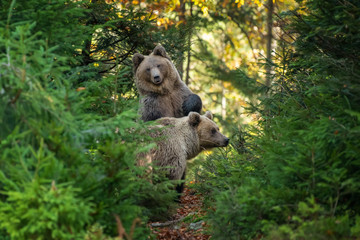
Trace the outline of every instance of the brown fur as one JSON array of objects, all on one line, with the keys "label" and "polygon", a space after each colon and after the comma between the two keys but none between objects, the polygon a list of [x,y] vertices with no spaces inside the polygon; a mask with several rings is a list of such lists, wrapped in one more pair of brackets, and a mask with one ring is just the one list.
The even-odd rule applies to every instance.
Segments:
[{"label": "brown fur", "polygon": [[[184,113],[184,103],[190,95],[194,95],[181,79],[174,65],[171,61],[165,50],[162,46],[157,46],[149,56],[145,56],[138,53],[134,54],[133,59],[136,85],[140,94],[140,99],[142,120],[147,121],[154,120],[163,117],[173,117],[177,118],[185,116],[188,113]],[[201,99],[197,102],[188,104],[185,107],[200,109],[200,110],[192,110],[200,112],[201,109]]]},{"label": "brown fur", "polygon": [[184,175],[186,168],[186,161],[198,155],[202,150],[217,147],[224,147],[228,145],[229,139],[219,132],[219,128],[217,126],[212,120],[212,114],[209,112],[202,116],[195,112],[191,112],[188,117],[176,118],[168,118],[168,117],[157,120],[159,131],[156,131],[152,137],[166,137],[157,143],[157,147],[153,149],[144,157],[142,161],[148,163],[152,163],[161,167],[170,167],[168,174],[169,179],[174,180],[180,180]]}]

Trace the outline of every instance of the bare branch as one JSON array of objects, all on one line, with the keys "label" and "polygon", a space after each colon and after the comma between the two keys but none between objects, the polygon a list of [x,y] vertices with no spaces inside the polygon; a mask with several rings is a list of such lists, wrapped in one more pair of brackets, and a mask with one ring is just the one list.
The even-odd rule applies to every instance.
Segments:
[{"label": "bare branch", "polygon": [[177,223],[182,221],[185,217],[182,217],[182,218],[175,220],[165,222],[161,223],[153,223],[152,222],[151,227],[164,227],[176,224]]}]

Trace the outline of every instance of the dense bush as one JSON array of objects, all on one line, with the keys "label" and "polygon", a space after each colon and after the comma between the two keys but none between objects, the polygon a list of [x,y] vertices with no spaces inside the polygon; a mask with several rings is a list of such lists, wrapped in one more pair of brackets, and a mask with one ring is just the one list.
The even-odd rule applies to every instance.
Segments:
[{"label": "dense bush", "polygon": [[[14,1],[7,3],[1,3],[0,32],[0,150],[0,238],[23,239],[67,239],[92,238],[118,235],[119,224],[115,217],[119,217],[125,230],[129,232],[132,225],[136,223],[133,239],[145,239],[150,233],[144,224],[149,217],[164,215],[173,203],[174,195],[173,184],[168,181],[154,184],[141,177],[143,170],[135,166],[135,159],[138,152],[148,148],[147,143],[140,149],[138,143],[146,140],[140,132],[145,127],[137,121],[136,105],[134,100],[136,96],[131,79],[131,68],[125,63],[116,65],[112,70],[100,65],[103,54],[98,58],[90,58],[86,43],[96,29],[106,28],[105,21],[82,24],[86,15],[92,11],[99,10],[100,6],[86,5],[82,2],[60,1],[53,3],[46,1]],[[118,17],[118,23],[135,24],[124,17],[134,18],[132,10],[122,10],[123,17]],[[134,51],[128,48],[128,42],[121,42],[125,55]],[[102,43],[103,48],[99,47],[95,52],[109,50],[107,43]],[[102,10],[111,9],[110,5],[102,1]],[[143,21],[143,25],[137,25],[136,28],[148,26],[149,22]],[[100,17],[103,13],[92,13],[93,18]],[[131,42],[131,35],[127,41]]]},{"label": "dense bush", "polygon": [[299,10],[281,15],[292,23],[285,28],[294,34],[295,41],[290,44],[283,42],[277,50],[277,57],[274,67],[273,82],[266,95],[251,111],[260,114],[257,130],[247,131],[247,137],[236,140],[230,152],[225,155],[215,155],[210,157],[203,169],[198,172],[198,177],[202,185],[199,190],[209,192],[215,206],[209,213],[209,220],[212,224],[212,232],[214,239],[249,239],[262,236],[272,239],[350,239],[359,235],[359,220],[360,174],[360,140],[360,85],[358,79],[360,73],[359,58],[359,23],[355,18],[359,13],[359,1],[333,1],[313,0],[300,3]]}]

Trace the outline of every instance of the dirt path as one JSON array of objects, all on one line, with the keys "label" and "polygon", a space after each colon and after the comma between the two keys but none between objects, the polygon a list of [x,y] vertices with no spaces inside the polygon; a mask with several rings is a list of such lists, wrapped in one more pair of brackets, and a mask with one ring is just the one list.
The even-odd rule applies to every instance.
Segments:
[{"label": "dirt path", "polygon": [[201,210],[202,204],[202,199],[201,195],[195,194],[194,190],[190,189],[186,187],[180,200],[180,204],[176,214],[173,216],[171,221],[161,223],[157,222],[150,223],[150,227],[159,240],[208,240],[210,237],[210,235],[206,234],[204,229],[206,229],[206,223],[202,219],[205,213]]}]

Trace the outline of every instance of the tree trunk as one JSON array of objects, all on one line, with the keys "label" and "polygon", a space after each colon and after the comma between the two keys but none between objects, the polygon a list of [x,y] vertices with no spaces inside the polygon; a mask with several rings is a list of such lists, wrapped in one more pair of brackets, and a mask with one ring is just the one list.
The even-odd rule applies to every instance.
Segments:
[{"label": "tree trunk", "polygon": [[[187,53],[187,59],[186,76],[185,81],[186,85],[189,85],[190,76],[189,75],[190,68],[191,54],[191,43],[192,31],[190,28],[188,35],[188,43],[187,48],[188,46]],[[192,18],[192,2],[190,2],[190,15]]]},{"label": "tree trunk", "polygon": [[225,92],[226,90],[225,89],[224,82],[222,82],[222,93],[221,108],[221,114],[224,121],[226,118],[226,92]]},{"label": "tree trunk", "polygon": [[272,60],[272,43],[273,35],[272,37],[273,18],[272,20],[274,8],[273,0],[268,0],[267,9],[268,7],[267,23],[266,52],[267,63],[266,64],[266,86],[270,87],[271,81]]},{"label": "tree trunk", "polygon": [[[185,10],[186,12],[185,4],[185,0],[180,0],[180,8],[179,21],[181,22],[179,31],[180,35],[180,36],[183,40],[182,43],[184,45],[186,41],[186,34],[184,29],[185,21],[186,21],[185,16]],[[183,69],[184,57],[184,52],[181,52],[176,66],[182,80],[183,75],[184,67]]]}]

